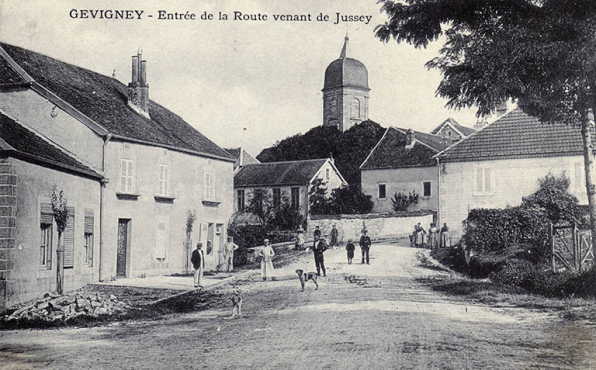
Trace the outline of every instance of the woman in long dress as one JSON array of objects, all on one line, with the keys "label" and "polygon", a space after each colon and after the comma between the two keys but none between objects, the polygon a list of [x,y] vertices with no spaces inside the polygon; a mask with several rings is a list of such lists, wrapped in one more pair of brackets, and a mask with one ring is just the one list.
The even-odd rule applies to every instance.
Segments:
[{"label": "woman in long dress", "polygon": [[272,248],[269,244],[269,239],[264,239],[264,245],[259,252],[259,256],[261,257],[261,276],[264,282],[268,278],[273,280],[274,274],[274,270],[272,260],[275,255],[275,253]]},{"label": "woman in long dress", "polygon": [[430,249],[434,249],[438,248],[438,230],[434,223],[431,223],[430,226],[429,230],[428,243]]}]

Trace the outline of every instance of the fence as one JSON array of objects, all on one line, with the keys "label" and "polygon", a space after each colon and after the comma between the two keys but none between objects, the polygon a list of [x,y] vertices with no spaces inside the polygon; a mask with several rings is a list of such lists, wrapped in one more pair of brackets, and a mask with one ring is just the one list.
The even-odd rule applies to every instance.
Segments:
[{"label": "fence", "polygon": [[591,266],[594,262],[594,255],[592,239],[590,230],[579,230],[576,225],[562,226],[555,226],[551,225],[550,239],[551,249],[551,267],[554,272],[565,270],[573,272],[581,272]]}]

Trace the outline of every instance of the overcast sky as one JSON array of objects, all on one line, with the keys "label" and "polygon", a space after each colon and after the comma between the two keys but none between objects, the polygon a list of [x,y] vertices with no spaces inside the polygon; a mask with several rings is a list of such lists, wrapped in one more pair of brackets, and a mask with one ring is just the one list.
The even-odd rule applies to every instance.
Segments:
[{"label": "overcast sky", "polygon": [[[436,43],[425,50],[393,42],[384,44],[374,37],[374,27],[386,20],[375,0],[311,0],[289,1],[276,0],[230,1],[131,1],[0,0],[0,39],[109,76],[115,68],[117,78],[124,84],[130,82],[131,57],[140,46],[147,61],[147,76],[151,99],[170,109],[222,147],[244,147],[255,156],[275,142],[322,124],[322,90],[326,66],[339,57],[347,29],[350,39],[350,56],[364,63],[369,71],[370,100],[369,117],[384,126],[395,126],[428,132],[450,116],[467,127],[475,123],[474,110],[451,111],[444,108],[445,100],[435,97],[435,91],[440,79],[439,71],[426,69],[423,64],[436,55],[440,45]],[[78,13],[82,10],[144,10],[141,20],[90,19],[70,18],[73,9]],[[160,10],[172,13],[194,13],[198,19],[203,12],[212,13],[215,20],[158,20]],[[312,22],[283,22],[272,19],[274,14],[311,14]],[[370,23],[356,22],[334,24],[337,14],[372,16]],[[233,21],[234,11],[250,14],[267,14],[267,21]],[[317,22],[319,12],[330,16],[328,22]],[[228,21],[218,21],[219,11],[231,17]]]}]

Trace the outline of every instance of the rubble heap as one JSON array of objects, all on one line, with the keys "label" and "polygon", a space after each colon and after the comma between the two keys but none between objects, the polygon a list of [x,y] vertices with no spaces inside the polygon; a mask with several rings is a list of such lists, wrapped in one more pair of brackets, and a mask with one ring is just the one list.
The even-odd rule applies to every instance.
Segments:
[{"label": "rubble heap", "polygon": [[118,300],[113,294],[107,295],[103,295],[98,292],[82,292],[78,291],[67,295],[47,294],[41,299],[17,309],[11,314],[4,317],[7,321],[25,319],[34,320],[38,319],[52,322],[62,320],[68,320],[85,315],[96,317],[103,315],[121,314],[134,307],[127,302]]}]

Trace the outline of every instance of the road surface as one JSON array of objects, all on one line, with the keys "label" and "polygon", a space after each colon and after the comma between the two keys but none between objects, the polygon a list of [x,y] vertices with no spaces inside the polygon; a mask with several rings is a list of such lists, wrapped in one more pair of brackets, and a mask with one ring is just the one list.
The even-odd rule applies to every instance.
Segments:
[{"label": "road surface", "polygon": [[415,278],[445,273],[421,267],[415,258],[418,250],[394,244],[372,244],[370,265],[347,264],[344,250],[326,251],[327,277],[319,279],[320,289],[316,292],[311,282],[302,293],[294,269],[314,270],[314,258],[309,254],[296,263],[278,271],[278,281],[261,282],[258,276],[228,289],[241,289],[244,299],[243,318],[230,319],[231,306],[222,306],[204,311],[169,316],[157,321],[128,323],[95,328],[76,329],[0,331],[0,366],[7,368],[50,368],[271,369],[459,369],[596,368],[595,329],[563,321],[553,314],[527,309],[495,307],[475,304],[434,292],[418,282]]}]

